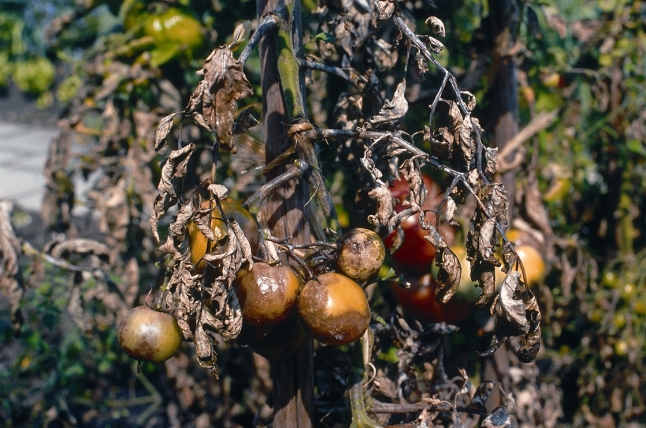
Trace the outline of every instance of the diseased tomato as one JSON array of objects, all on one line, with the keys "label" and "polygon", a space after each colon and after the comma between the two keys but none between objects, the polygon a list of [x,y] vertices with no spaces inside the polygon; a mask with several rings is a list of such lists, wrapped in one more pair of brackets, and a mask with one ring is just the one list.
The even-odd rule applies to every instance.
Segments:
[{"label": "diseased tomato", "polygon": [[183,339],[182,332],[175,318],[171,315],[151,309],[145,306],[134,307],[121,321],[118,330],[118,340],[126,353],[136,360],[155,363],[163,362],[173,356],[179,348]]},{"label": "diseased tomato", "polygon": [[341,249],[337,263],[340,271],[351,279],[365,281],[379,270],[385,258],[385,247],[382,241],[376,233],[370,230],[361,228],[357,228],[349,231],[343,236],[341,243]]},{"label": "diseased tomato", "polygon": [[355,341],[361,337],[369,326],[371,314],[367,299],[363,290],[358,284],[346,276],[333,272],[329,272],[307,282],[301,291],[298,301],[298,311],[302,324],[313,337],[323,344],[328,345],[338,345],[347,344]]},{"label": "diseased tomato", "polygon": [[256,327],[274,325],[286,318],[295,305],[300,287],[300,283],[297,276],[291,268],[286,266],[273,266],[266,263],[256,262],[250,270],[242,268],[233,286],[241,307],[243,320]]}]

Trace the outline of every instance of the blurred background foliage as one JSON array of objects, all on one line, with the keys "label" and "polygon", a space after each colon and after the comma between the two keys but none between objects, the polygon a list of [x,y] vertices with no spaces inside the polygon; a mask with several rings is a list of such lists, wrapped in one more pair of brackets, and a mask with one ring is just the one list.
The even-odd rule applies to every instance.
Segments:
[{"label": "blurred background foliage", "polygon": [[[93,317],[84,328],[70,311],[69,281],[82,281],[84,292],[96,286],[92,279],[81,280],[50,264],[26,264],[25,278],[35,278],[23,305],[26,321],[19,336],[13,334],[4,305],[0,319],[0,422],[5,426],[112,426],[139,423],[149,426],[205,426],[227,422],[247,426],[268,416],[266,367],[247,350],[223,345],[219,362],[222,379],[216,380],[196,367],[190,346],[164,366],[144,365],[139,375],[115,341],[114,315],[163,281],[146,220],[159,176],[159,157],[151,147],[159,118],[182,109],[199,78],[195,73],[212,48],[227,43],[237,23],[255,17],[255,1],[194,0],[155,2],[107,0],[0,1],[0,95],[13,85],[41,107],[56,105],[61,111],[62,136],[54,143],[45,172],[48,182],[43,211],[48,237],[84,235],[88,224],[98,224],[92,235],[110,245],[109,270],[129,300],[116,304],[104,303],[101,293],[83,303]],[[544,349],[538,357],[533,387],[552,396],[559,426],[643,426],[646,422],[646,368],[646,108],[646,2],[619,0],[547,0],[523,3],[518,45],[514,52],[517,67],[520,127],[542,113],[557,112],[557,120],[521,147],[522,159],[517,166],[517,184],[521,189],[530,177],[536,177],[554,235],[542,234],[547,243],[543,256],[549,271],[535,289],[542,308]],[[457,76],[460,88],[475,93],[479,103],[474,116],[485,116],[493,101],[489,96],[492,39],[487,22],[491,13],[487,2],[436,0],[408,4],[421,29],[426,16],[435,15],[444,21],[448,32],[439,61]],[[252,134],[238,142],[243,155],[224,163],[218,178],[242,199],[262,180],[258,169],[264,158],[260,137]],[[463,331],[447,343],[447,354],[459,356],[476,378],[478,335],[485,326],[478,311],[460,323]],[[323,162],[346,227],[358,225],[352,210],[356,189],[338,164]],[[340,90],[332,79],[319,81],[319,88],[308,100],[314,123],[330,123]],[[409,129],[419,129],[428,118],[424,112],[441,77],[430,75],[431,85],[409,85],[410,114],[406,118]],[[526,409],[519,417],[522,426],[547,426],[546,418]],[[177,137],[189,142],[211,141],[195,127],[185,126]],[[207,150],[193,168],[195,185],[210,172]],[[390,309],[396,304],[387,284],[376,291],[376,303]],[[257,55],[247,63],[246,72],[255,88],[260,77]],[[307,13],[306,24],[317,35],[316,20]],[[379,76],[392,89],[400,77]],[[314,0],[305,0],[304,10],[316,10]],[[248,107],[259,101],[257,96],[245,101]],[[317,43],[332,35],[323,33]]]}]

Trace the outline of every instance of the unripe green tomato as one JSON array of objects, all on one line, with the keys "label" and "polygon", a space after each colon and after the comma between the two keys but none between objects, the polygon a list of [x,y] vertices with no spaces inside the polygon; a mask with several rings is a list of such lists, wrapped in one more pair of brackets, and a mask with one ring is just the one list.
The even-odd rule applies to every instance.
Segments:
[{"label": "unripe green tomato", "polygon": [[144,23],[144,34],[153,37],[158,44],[161,44],[169,42],[182,44],[191,49],[201,46],[204,40],[204,35],[201,24],[197,19],[175,8],[172,7],[160,14],[152,14],[147,17]]},{"label": "unripe green tomato", "polygon": [[118,330],[118,340],[126,353],[136,360],[155,363],[163,362],[173,356],[179,348],[183,339],[183,334],[175,318],[171,315],[151,309],[145,306],[134,307],[121,321]]}]

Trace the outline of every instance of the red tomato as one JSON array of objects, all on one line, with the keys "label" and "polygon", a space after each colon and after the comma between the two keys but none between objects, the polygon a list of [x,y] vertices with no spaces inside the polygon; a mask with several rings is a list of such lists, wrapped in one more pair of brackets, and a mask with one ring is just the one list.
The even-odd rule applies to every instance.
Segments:
[{"label": "red tomato", "polygon": [[462,300],[456,295],[445,305],[440,305],[434,298],[437,285],[435,278],[429,273],[415,278],[405,278],[411,285],[409,289],[404,288],[395,282],[391,282],[391,289],[395,295],[405,314],[424,322],[434,323],[439,322],[455,323],[464,319],[471,313],[473,308],[469,303]]},{"label": "red tomato", "polygon": [[[403,240],[400,246],[393,254],[393,258],[399,267],[418,272],[426,272],[430,270],[431,264],[434,260],[436,251],[434,246],[423,237],[428,234],[419,226],[419,213],[407,218],[400,226],[403,231]],[[424,184],[428,193],[422,209],[437,209],[442,198],[441,187],[427,175],[423,175]],[[402,203],[410,192],[408,184],[404,179],[392,182],[389,188],[393,197],[401,202],[393,208],[396,212],[400,212],[407,208]],[[451,245],[455,235],[455,230],[449,226],[441,226],[440,231],[449,245]],[[397,231],[393,231],[384,241],[386,248],[393,248],[397,239]],[[434,222],[436,217],[434,213],[429,212],[426,216],[427,221]]]}]

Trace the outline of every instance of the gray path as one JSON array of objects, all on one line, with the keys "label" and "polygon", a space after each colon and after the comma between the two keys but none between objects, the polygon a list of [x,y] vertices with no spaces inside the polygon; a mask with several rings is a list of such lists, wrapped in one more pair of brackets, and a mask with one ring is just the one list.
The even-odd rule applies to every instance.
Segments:
[{"label": "gray path", "polygon": [[57,128],[45,128],[7,122],[0,122],[0,199],[10,199],[20,208],[30,211],[39,211],[43,192],[44,182],[42,171],[47,156],[47,152],[51,139],[58,134]]}]

